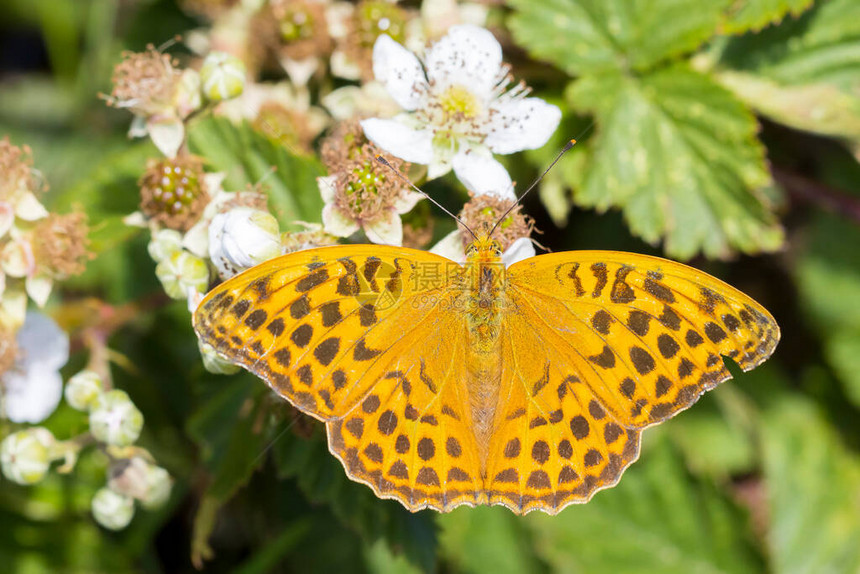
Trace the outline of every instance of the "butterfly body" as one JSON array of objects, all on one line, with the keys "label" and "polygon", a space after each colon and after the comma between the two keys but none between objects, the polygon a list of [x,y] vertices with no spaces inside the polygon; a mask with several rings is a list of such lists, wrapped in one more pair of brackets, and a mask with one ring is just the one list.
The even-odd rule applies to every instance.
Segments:
[{"label": "butterfly body", "polygon": [[538,509],[554,514],[571,503],[585,502],[597,491],[615,484],[626,467],[638,457],[641,430],[691,406],[702,393],[730,377],[721,356],[730,356],[746,371],[770,357],[780,336],[777,325],[767,311],[743,293],[695,269],[662,259],[620,252],[588,251],[541,255],[504,267],[499,244],[481,237],[469,246],[464,266],[423,251],[391,246],[335,246],[286,255],[254,268],[216,287],[199,306],[193,318],[198,335],[229,359],[254,372],[300,410],[326,423],[330,448],[351,478],[368,485],[381,497],[396,499],[409,509],[434,508],[443,512],[462,504],[502,504],[520,514]]}]

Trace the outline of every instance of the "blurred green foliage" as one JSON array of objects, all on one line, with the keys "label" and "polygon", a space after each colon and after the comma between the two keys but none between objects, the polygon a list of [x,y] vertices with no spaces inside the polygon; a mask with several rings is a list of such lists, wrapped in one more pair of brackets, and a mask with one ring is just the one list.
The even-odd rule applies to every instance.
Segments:
[{"label": "blurred green foliage", "polygon": [[[322,428],[273,398],[253,376],[218,377],[204,372],[183,303],[167,304],[138,317],[109,342],[132,367],[115,371],[116,385],[127,390],[147,418],[142,443],[177,480],[170,504],[157,512],[140,512],[127,530],[112,534],[94,525],[88,500],[104,481],[105,461],[96,453],[85,454],[74,472],[28,488],[0,482],[0,564],[5,572],[193,572],[192,553],[211,571],[387,572],[703,572],[849,573],[860,571],[860,169],[860,3],[849,0],[763,0],[698,2],[691,0],[511,0],[502,12],[516,46],[515,73],[530,80],[538,96],[559,103],[565,114],[556,143],[577,135],[594,120],[582,143],[551,173],[525,207],[545,233],[542,241],[555,251],[582,248],[627,249],[688,259],[746,291],[772,310],[783,329],[783,341],[770,363],[707,394],[693,409],[645,434],[642,456],[617,486],[557,515],[518,517],[501,508],[459,509],[445,516],[427,510],[414,514],[349,480],[327,449]],[[64,285],[66,301],[94,295],[114,304],[138,301],[161,292],[142,235],[120,223],[138,204],[136,181],[155,148],[124,138],[128,117],[99,102],[121,50],[158,44],[199,25],[170,0],[8,0],[0,5],[3,75],[0,84],[0,132],[33,147],[37,165],[52,185],[47,203],[61,210],[80,205],[89,215],[96,258],[83,276]],[[189,143],[237,188],[265,180],[274,212],[283,221],[319,221],[318,160],[296,156],[247,126],[208,119],[193,124]],[[532,178],[558,148],[551,145],[508,164],[520,182]],[[46,424],[60,437],[86,429],[86,416],[63,406]],[[66,374],[83,366],[75,357]]]}]

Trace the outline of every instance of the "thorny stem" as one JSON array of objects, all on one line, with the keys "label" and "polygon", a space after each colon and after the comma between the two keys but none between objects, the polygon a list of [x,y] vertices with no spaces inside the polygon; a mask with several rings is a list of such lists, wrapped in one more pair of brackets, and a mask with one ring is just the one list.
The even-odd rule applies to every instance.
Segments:
[{"label": "thorny stem", "polygon": [[860,197],[854,196],[843,190],[828,185],[776,166],[771,166],[771,172],[776,182],[786,189],[793,198],[804,202],[811,203],[828,210],[845,216],[860,224]]}]

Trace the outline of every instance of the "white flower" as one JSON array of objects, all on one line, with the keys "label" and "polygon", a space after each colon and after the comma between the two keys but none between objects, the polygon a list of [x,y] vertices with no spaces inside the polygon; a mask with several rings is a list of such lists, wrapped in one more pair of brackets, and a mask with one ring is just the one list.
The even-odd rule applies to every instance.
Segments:
[{"label": "white flower", "polygon": [[280,237],[278,223],[274,216],[264,211],[246,207],[238,207],[226,212],[217,214],[213,219],[209,231],[209,256],[222,278],[228,278],[244,270],[277,256],[281,253]]},{"label": "white flower", "polygon": [[36,483],[43,479],[50,466],[51,460],[51,449],[55,441],[53,435],[46,429],[39,427],[35,427],[14,433],[6,437],[0,445],[0,463],[2,463],[2,473],[8,479],[19,484],[27,485]]},{"label": "white flower", "polygon": [[38,312],[27,312],[24,324],[17,334],[18,354],[14,366],[2,375],[2,382],[4,390],[5,416],[12,422],[38,423],[46,419],[58,407],[62,394],[62,379],[59,370],[69,359],[69,344],[68,335],[60,329],[52,319]]},{"label": "white flower", "polygon": [[370,118],[361,122],[367,137],[382,149],[409,162],[429,165],[428,178],[436,178],[448,172],[455,158],[468,162],[478,158],[490,158],[492,153],[507,154],[544,145],[559,123],[561,115],[559,108],[540,99],[525,97],[527,90],[522,84],[507,90],[510,80],[507,67],[503,64],[501,47],[489,31],[472,25],[453,26],[447,35],[426,50],[423,66],[416,56],[385,35],[378,37],[374,49],[374,74],[406,112],[393,119]]},{"label": "white flower", "polygon": [[104,527],[113,530],[120,530],[126,527],[130,522],[134,514],[134,500],[130,497],[117,493],[106,487],[101,489],[96,493],[91,502],[91,509],[94,519]]},{"label": "white flower", "polygon": [[115,389],[104,393],[98,396],[91,405],[89,419],[91,433],[98,440],[111,445],[122,446],[127,446],[135,442],[139,436],[143,426],[143,416],[124,391]]}]

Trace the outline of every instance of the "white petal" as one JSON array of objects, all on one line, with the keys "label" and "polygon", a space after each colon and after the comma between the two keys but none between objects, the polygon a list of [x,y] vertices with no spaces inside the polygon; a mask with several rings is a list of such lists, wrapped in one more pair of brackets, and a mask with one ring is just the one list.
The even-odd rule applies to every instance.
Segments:
[{"label": "white petal", "polygon": [[500,44],[487,29],[470,25],[459,25],[450,28],[448,34],[427,50],[426,60],[427,76],[436,91],[452,85],[459,85],[465,87],[483,99],[488,101],[500,76],[502,64],[502,52]]},{"label": "white petal", "polygon": [[14,331],[19,329],[25,321],[28,300],[27,295],[23,290],[13,289],[5,289],[0,300],[0,326],[8,330]]},{"label": "white petal", "polygon": [[155,146],[167,157],[171,158],[175,157],[184,139],[184,125],[182,121],[177,118],[173,117],[157,121],[150,120],[147,124],[148,132]]},{"label": "white petal", "polygon": [[354,60],[350,58],[348,54],[341,50],[337,50],[331,54],[330,63],[330,69],[333,76],[350,80],[359,80],[361,77],[361,69],[358,63]]},{"label": "white petal", "polygon": [[147,117],[140,115],[135,115],[131,123],[127,134],[129,138],[137,138],[144,137],[148,134],[147,121]]},{"label": "white petal", "polygon": [[335,191],[335,186],[337,179],[337,175],[325,176],[317,177],[317,183],[322,199],[325,204],[329,204],[334,201]]},{"label": "white petal", "polygon": [[364,223],[363,228],[368,238],[371,242],[379,244],[400,246],[402,244],[403,232],[401,219],[397,213],[393,210],[387,210],[381,217],[373,221]]},{"label": "white petal", "polygon": [[393,40],[386,33],[378,37],[374,45],[373,54],[373,66],[375,78],[385,86],[389,94],[406,110],[413,110],[418,107],[427,88],[427,82],[421,64],[415,55]]},{"label": "white petal", "polygon": [[44,307],[51,293],[53,282],[50,277],[34,275],[35,276],[28,276],[25,280],[25,288],[28,295],[36,304],[40,308]]},{"label": "white petal", "polygon": [[62,394],[62,377],[58,371],[45,365],[31,365],[29,369],[22,371],[11,369],[3,375],[3,382],[6,390],[5,395],[5,409],[8,419],[17,423],[40,423],[51,415],[59,404]]},{"label": "white petal", "polygon": [[526,98],[493,103],[490,112],[490,129],[484,142],[494,153],[508,154],[527,149],[535,149],[544,145],[557,127],[562,116],[559,108],[538,98]]},{"label": "white petal", "polygon": [[515,200],[516,198],[510,176],[502,164],[490,156],[485,156],[478,153],[459,153],[453,160],[453,169],[458,179],[465,185],[467,189],[479,195],[493,195],[505,199]]},{"label": "white petal", "polygon": [[342,39],[346,37],[353,28],[351,20],[355,10],[355,6],[345,2],[337,2],[339,3],[328,5],[326,8],[325,17],[329,35],[334,39]]},{"label": "white petal", "polygon": [[122,218],[124,224],[129,226],[141,228],[148,228],[147,220],[143,213],[136,211]]},{"label": "white petal", "polygon": [[360,228],[354,220],[347,217],[338,209],[332,204],[328,204],[324,206],[322,213],[322,218],[324,229],[326,232],[339,237],[348,237],[354,233]]},{"label": "white petal", "polygon": [[295,60],[288,58],[281,59],[280,63],[294,84],[298,86],[305,86],[316,71],[319,65],[318,57],[312,56],[302,60]]},{"label": "white petal", "polygon": [[460,230],[455,230],[447,235],[431,248],[429,252],[442,256],[459,263],[465,262],[465,254]]},{"label": "white petal", "polygon": [[68,335],[62,331],[55,321],[43,313],[35,311],[28,311],[26,315],[24,324],[16,336],[17,342],[21,352],[19,357],[23,370],[27,370],[31,364],[41,364],[57,370],[66,364],[69,357],[69,342]]},{"label": "white petal", "polygon": [[393,206],[396,213],[401,214],[407,213],[413,209],[417,202],[426,197],[420,193],[413,191],[404,192],[395,202]]},{"label": "white petal", "polygon": [[48,212],[44,206],[39,201],[33,193],[27,192],[20,196],[15,205],[15,215],[20,218],[26,221],[34,221],[47,216]]},{"label": "white petal", "polygon": [[455,148],[450,145],[446,145],[444,143],[433,146],[433,155],[432,160],[428,166],[427,180],[432,180],[442,176],[451,171],[452,167],[452,160],[456,153]]},{"label": "white petal", "polygon": [[208,257],[209,247],[209,234],[208,227],[212,222],[202,219],[189,229],[182,238],[181,245],[186,249],[195,255],[202,258]]},{"label": "white petal", "polygon": [[533,243],[529,237],[521,237],[514,241],[502,255],[502,260],[506,267],[508,267],[519,261],[535,256],[536,254]]},{"label": "white petal", "polygon": [[397,120],[390,119],[370,118],[361,122],[366,137],[379,147],[401,159],[412,163],[423,164],[429,164],[433,158],[432,133],[427,130],[420,130],[414,129]]}]

